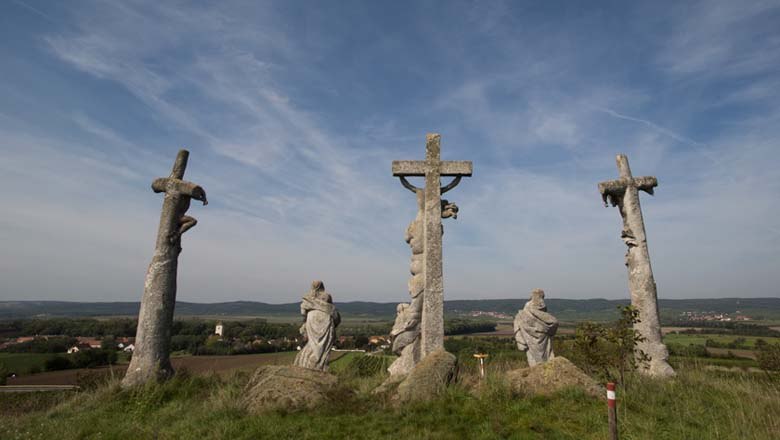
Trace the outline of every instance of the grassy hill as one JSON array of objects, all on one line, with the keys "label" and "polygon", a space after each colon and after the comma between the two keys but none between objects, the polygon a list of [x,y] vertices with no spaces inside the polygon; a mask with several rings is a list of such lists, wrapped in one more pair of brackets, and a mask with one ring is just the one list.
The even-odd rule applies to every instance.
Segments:
[{"label": "grassy hill", "polygon": [[[244,373],[228,377],[180,374],[170,382],[129,391],[122,391],[114,381],[77,394],[38,393],[19,395],[0,393],[0,439],[46,438],[225,439],[284,438],[319,439],[608,439],[606,405],[603,398],[593,398],[576,389],[568,389],[548,397],[513,394],[502,380],[502,370],[494,364],[488,364],[488,381],[479,383],[474,361],[467,358],[462,360],[461,381],[450,388],[446,394],[432,401],[397,408],[370,393],[384,378],[382,373],[369,377],[349,376],[350,368],[334,368],[340,382],[331,405],[300,412],[279,411],[256,415],[247,412],[241,400],[248,376]],[[714,372],[692,365],[678,368],[678,377],[664,382],[633,376],[627,389],[618,389],[618,410],[621,439],[776,439],[780,428],[780,389],[777,382],[762,374]],[[505,368],[520,368],[524,362],[518,361]]]},{"label": "grassy hill", "polygon": [[[0,301],[0,319],[14,319],[47,316],[79,317],[96,316],[136,316],[139,308],[139,302],[75,302],[53,301]],[[780,298],[723,298],[719,299],[660,299],[659,305],[663,321],[672,321],[678,318],[682,312],[691,311],[725,313],[734,313],[738,311],[751,317],[768,320],[780,320]],[[232,301],[234,302],[205,303],[177,302],[176,311],[177,316],[221,316],[298,317],[299,303],[275,304],[247,301]],[[616,306],[630,303],[626,300],[589,299],[581,300],[551,298],[546,300],[549,310],[562,321],[609,320],[617,317]],[[513,315],[525,304],[526,298],[509,299],[455,300],[445,302],[445,312],[451,314],[466,314],[476,311],[490,311]],[[390,319],[395,315],[396,303],[358,302],[341,302],[336,305],[344,317]]]}]

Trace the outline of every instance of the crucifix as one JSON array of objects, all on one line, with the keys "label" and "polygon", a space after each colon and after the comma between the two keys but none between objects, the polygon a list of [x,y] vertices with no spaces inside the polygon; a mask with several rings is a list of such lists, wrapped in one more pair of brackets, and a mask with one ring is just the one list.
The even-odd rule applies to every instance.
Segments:
[{"label": "crucifix", "polygon": [[203,188],[191,182],[183,180],[189,154],[187,150],[181,149],[178,154],[169,177],[155,179],[151,186],[155,193],[164,193],[164,197],[154,255],[146,275],[144,291],[140,307],[134,352],[126,374],[122,382],[122,387],[130,387],[144,384],[150,381],[160,381],[168,378],[174,373],[170,361],[170,345],[176,294],[178,257],[181,252],[181,236],[197,223],[196,219],[186,215],[191,199],[198,200],[207,205],[206,193]]},{"label": "crucifix", "polygon": [[[440,156],[440,134],[426,134],[426,159],[422,161],[393,161],[392,166],[393,176],[399,177],[403,186],[416,194],[422,214],[422,266],[420,283],[423,290],[420,332],[420,352],[421,358],[434,351],[443,348],[444,332],[442,247],[442,217],[457,217],[457,208],[453,205],[441,200],[441,195],[457,186],[463,176],[472,176],[472,161],[441,161]],[[425,178],[425,188],[418,188],[409,183],[406,177],[421,176]],[[450,183],[442,188],[440,179],[444,176],[455,177]],[[415,275],[413,259],[413,275]]]},{"label": "crucifix", "polygon": [[641,177],[633,177],[629,165],[627,155],[616,155],[616,160],[620,179],[598,183],[598,187],[605,205],[611,204],[618,207],[623,221],[623,228],[621,236],[627,247],[626,264],[629,274],[629,287],[632,305],[639,311],[639,321],[634,327],[644,339],[638,343],[638,348],[646,355],[650,356],[649,365],[641,365],[641,371],[652,376],[667,377],[675,374],[668,362],[668,350],[663,343],[657,301],[657,289],[651,266],[644,223],[639,200],[639,190],[644,191],[652,195],[658,183],[656,178],[651,176]]}]

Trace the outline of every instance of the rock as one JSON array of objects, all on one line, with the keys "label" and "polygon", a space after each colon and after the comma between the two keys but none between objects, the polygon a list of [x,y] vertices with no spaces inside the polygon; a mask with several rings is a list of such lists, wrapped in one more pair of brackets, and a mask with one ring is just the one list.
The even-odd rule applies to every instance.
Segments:
[{"label": "rock", "polygon": [[329,401],[328,393],[336,387],[337,377],[330,373],[289,365],[285,366],[262,366],[256,370],[246,387],[244,393],[244,402],[248,411],[256,413],[274,409],[310,409]]},{"label": "rock", "polygon": [[437,350],[425,357],[405,378],[399,385],[392,399],[393,402],[400,404],[409,402],[429,400],[441,394],[449,384],[456,380],[458,371],[457,358],[453,355],[443,350]]},{"label": "rock", "polygon": [[372,391],[372,394],[384,396],[393,395],[402,381],[406,380],[407,374],[394,374],[396,375],[391,375],[379,386]]},{"label": "rock", "polygon": [[507,379],[513,391],[518,393],[534,395],[548,395],[568,387],[580,387],[588,394],[597,397],[603,395],[603,390],[596,381],[591,378],[567,359],[563,357],[557,356],[544,363],[531,367],[511,371],[507,372]]}]

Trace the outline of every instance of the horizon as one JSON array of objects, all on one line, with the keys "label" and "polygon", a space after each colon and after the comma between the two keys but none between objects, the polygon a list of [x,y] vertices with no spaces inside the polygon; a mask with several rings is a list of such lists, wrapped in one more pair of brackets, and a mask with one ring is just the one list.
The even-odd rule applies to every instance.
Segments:
[{"label": "horizon", "polygon": [[603,206],[596,184],[617,178],[615,154],[627,153],[634,176],[657,176],[656,196],[640,195],[659,299],[779,298],[780,194],[780,50],[780,5],[776,2],[711,2],[596,5],[553,3],[438,1],[394,4],[287,2],[170,5],[146,0],[119,3],[18,0],[0,3],[0,53],[5,61],[0,76],[0,204],[5,208],[0,220],[0,299],[34,296],[53,301],[140,302],[157,231],[162,197],[149,189],[153,179],[168,175],[179,147],[191,151],[186,179],[204,187],[210,205],[193,204],[188,213],[199,221],[183,238],[177,300],[196,303],[222,298],[284,304],[297,301],[313,279],[322,279],[337,302],[406,302],[410,254],[403,233],[415,214],[415,200],[391,174],[391,161],[424,159],[426,132],[441,133],[442,160],[472,160],[475,172],[446,196],[460,207],[457,220],[444,219],[444,300],[486,299],[507,291],[522,299],[539,286],[551,297],[629,299],[619,212]]},{"label": "horizon", "polygon": [[[0,303],[19,303],[28,302],[32,303],[49,302],[82,303],[104,304],[119,303],[140,303],[140,299],[136,301],[85,301],[63,300],[0,300]],[[774,299],[780,300],[780,297],[770,296],[766,297],[730,297],[708,298],[658,298],[658,300],[679,301],[688,301],[735,300],[751,300]],[[207,305],[246,302],[270,305],[292,305],[300,303],[298,301],[279,303],[271,303],[262,301],[248,300],[235,300],[215,302],[207,302],[185,301],[177,299],[177,303],[203,304]],[[622,298],[564,298],[546,297],[545,300],[588,301],[600,300],[601,301],[631,301],[630,297]],[[523,301],[527,301],[529,298],[482,298],[460,299],[445,299],[445,302],[452,301],[506,301],[510,300]],[[356,300],[350,300],[348,301],[334,301],[334,304],[344,304],[357,303],[396,304],[396,301],[378,301]]]}]

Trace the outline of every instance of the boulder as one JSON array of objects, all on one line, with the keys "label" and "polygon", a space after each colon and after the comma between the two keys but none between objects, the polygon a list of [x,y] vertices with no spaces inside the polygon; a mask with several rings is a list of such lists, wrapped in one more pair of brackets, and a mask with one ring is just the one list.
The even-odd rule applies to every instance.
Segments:
[{"label": "boulder", "polygon": [[449,384],[456,380],[458,371],[457,358],[453,355],[443,350],[439,350],[428,354],[399,384],[391,401],[399,404],[408,402],[429,400],[441,394]]},{"label": "boulder", "polygon": [[583,389],[586,393],[595,397],[602,397],[603,391],[599,384],[567,359],[559,356],[553,358],[546,362],[531,367],[509,371],[506,376],[512,390],[517,393],[533,395],[548,395],[568,387],[577,387]]},{"label": "boulder", "polygon": [[274,409],[310,409],[329,401],[329,392],[333,390],[337,383],[337,377],[333,374],[291,365],[277,366],[268,365],[258,368],[251,378],[244,391],[244,402],[248,411],[256,413]]}]

